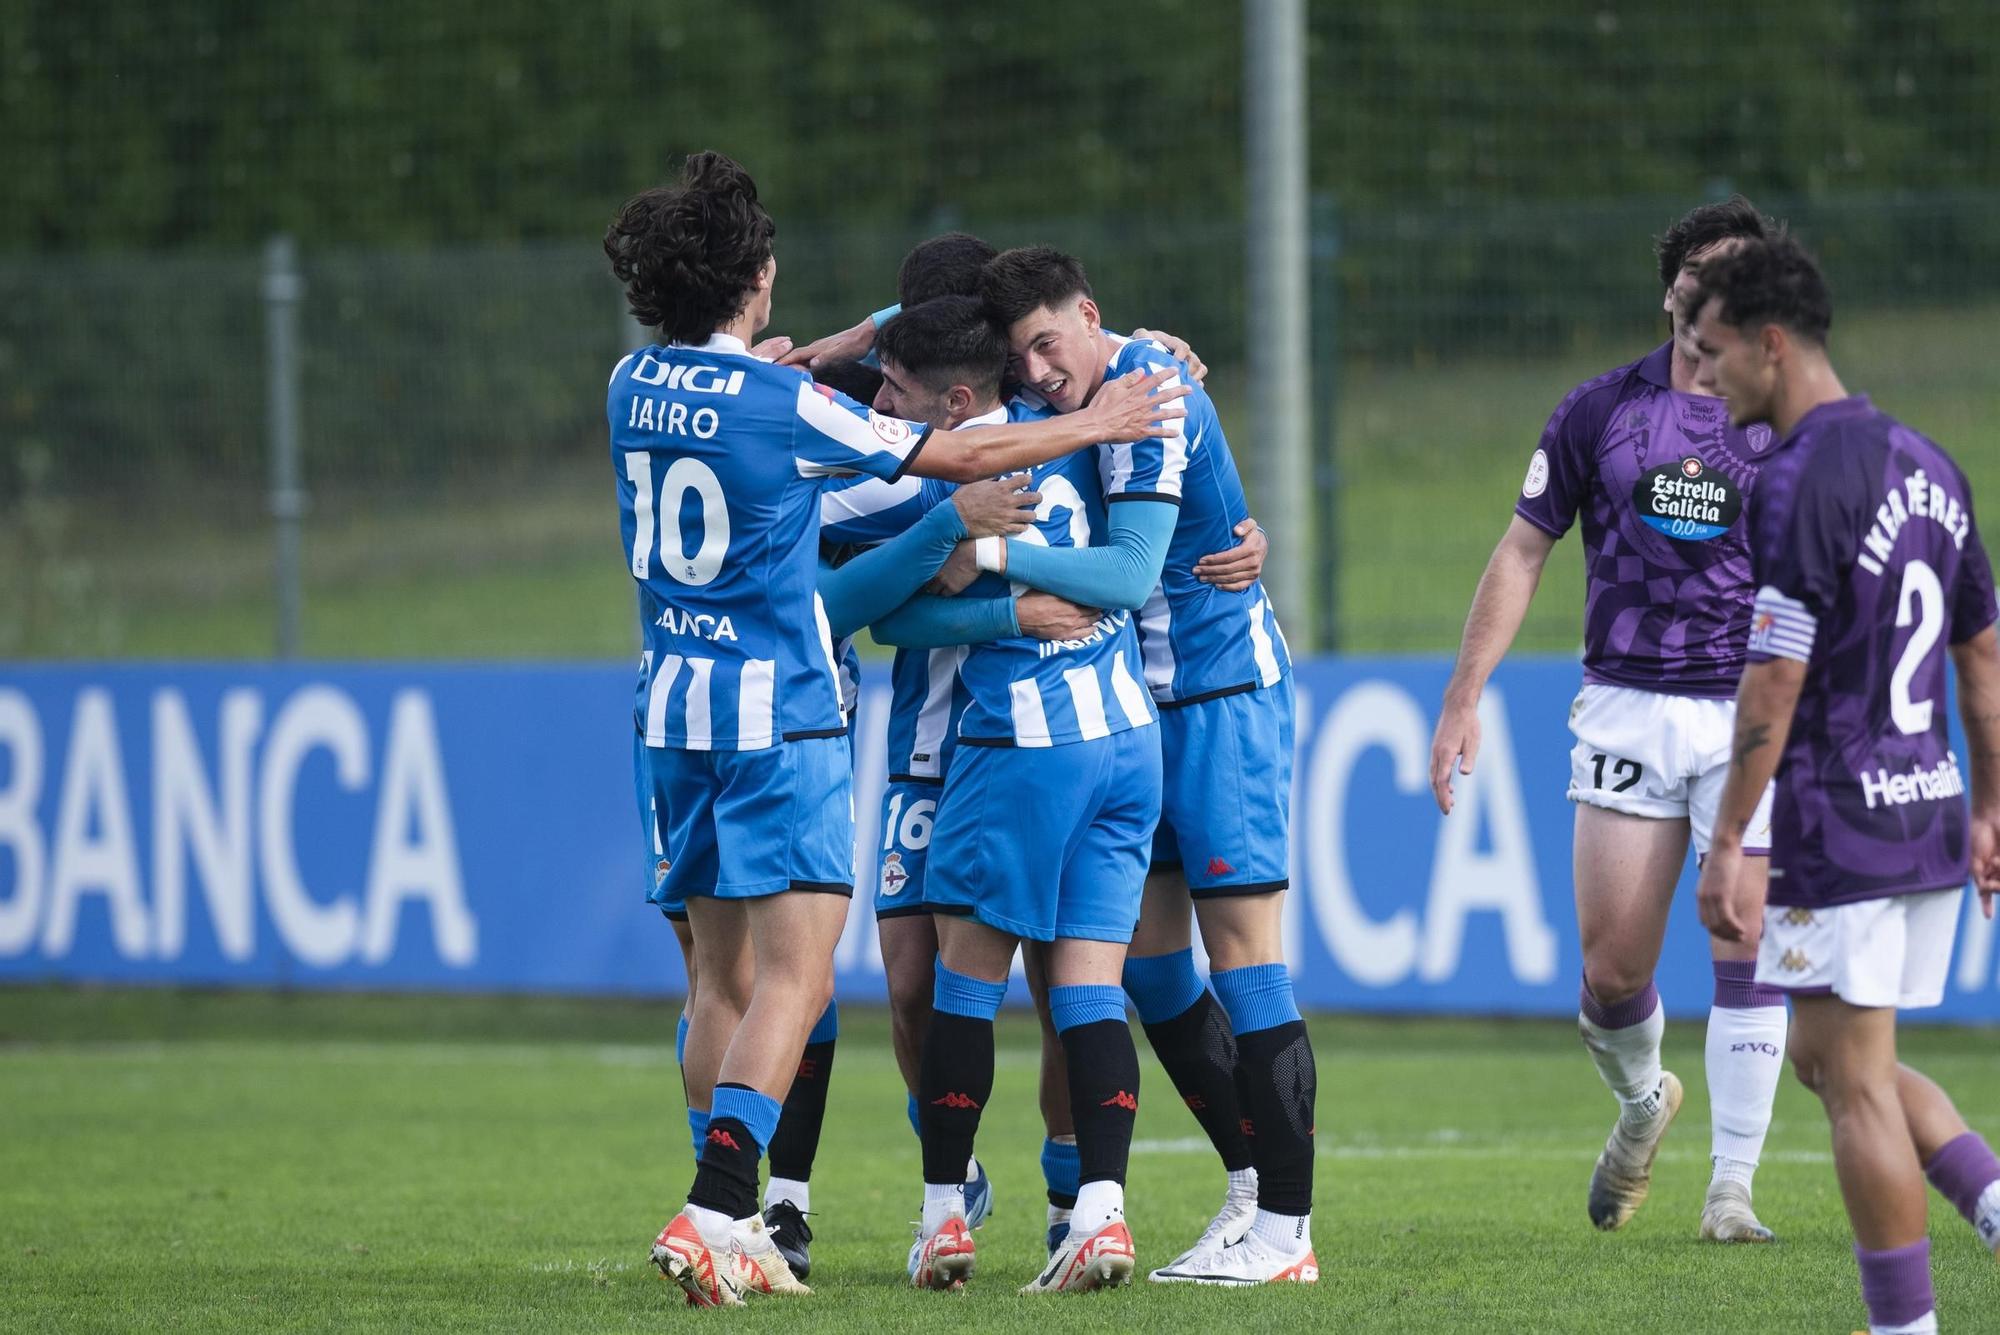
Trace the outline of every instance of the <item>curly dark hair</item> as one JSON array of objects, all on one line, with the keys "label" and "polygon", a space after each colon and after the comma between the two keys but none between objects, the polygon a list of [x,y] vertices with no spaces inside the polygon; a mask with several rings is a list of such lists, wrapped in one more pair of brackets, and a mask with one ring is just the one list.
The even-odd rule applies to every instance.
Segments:
[{"label": "curly dark hair", "polygon": [[998,253],[995,247],[974,235],[953,231],[925,240],[912,249],[901,263],[897,283],[899,302],[906,307],[918,305],[941,296],[978,294],[981,271]]},{"label": "curly dark hair", "polygon": [[835,390],[860,403],[871,404],[880,389],[883,378],[878,370],[851,359],[834,359],[820,362],[810,373],[816,383]]},{"label": "curly dark hair", "polygon": [[1698,272],[1698,287],[1686,298],[1685,314],[1696,315],[1712,300],[1719,300],[1718,317],[1726,324],[1741,330],[1773,323],[1814,344],[1825,344],[1833,320],[1830,291],[1813,256],[1793,237],[1781,233],[1768,239],[1756,240],[1704,262]]},{"label": "curly dark hair", "polygon": [[603,244],[613,272],[625,289],[631,314],[643,325],[659,329],[669,342],[699,343],[743,312],[765,263],[771,258],[775,224],[760,203],[755,182],[738,163],[719,153],[704,150],[686,157],[679,182],[650,189],[628,200],[607,229]]},{"label": "curly dark hair", "polygon": [[960,382],[987,397],[998,393],[1011,350],[1004,331],[994,324],[980,299],[967,295],[949,295],[907,308],[888,321],[877,334],[875,347],[880,357],[916,377],[935,392]]},{"label": "curly dark hair", "polygon": [[1075,297],[1092,297],[1092,291],[1082,264],[1075,258],[1046,245],[1007,250],[990,261],[981,274],[979,293],[993,319],[1006,330],[1021,318],[1043,307],[1054,308]]},{"label": "curly dark hair", "polygon": [[1724,201],[1700,205],[1686,213],[1654,241],[1661,287],[1671,287],[1688,257],[1722,241],[1734,238],[1760,240],[1780,235],[1785,227],[1759,211],[1746,197],[1739,193]]}]

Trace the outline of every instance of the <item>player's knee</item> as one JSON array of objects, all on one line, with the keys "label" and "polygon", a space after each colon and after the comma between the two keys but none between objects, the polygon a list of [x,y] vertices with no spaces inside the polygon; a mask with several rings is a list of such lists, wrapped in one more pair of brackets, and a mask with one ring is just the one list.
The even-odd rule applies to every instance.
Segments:
[{"label": "player's knee", "polygon": [[1652,980],[1652,972],[1628,966],[1614,960],[1586,962],[1585,977],[1586,984],[1598,1004],[1608,1008],[1633,998],[1643,991]]},{"label": "player's knee", "polygon": [[1809,1054],[1795,1052],[1790,1055],[1792,1069],[1799,1083],[1817,1096],[1821,1091],[1821,1078],[1819,1065],[1816,1059]]}]

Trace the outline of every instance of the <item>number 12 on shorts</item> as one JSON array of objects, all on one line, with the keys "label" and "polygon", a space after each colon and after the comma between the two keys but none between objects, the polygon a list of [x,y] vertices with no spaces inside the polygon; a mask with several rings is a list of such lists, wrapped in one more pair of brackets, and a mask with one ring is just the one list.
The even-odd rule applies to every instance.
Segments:
[{"label": "number 12 on shorts", "polygon": [[1600,791],[1605,788],[1607,762],[1611,764],[1613,778],[1618,780],[1610,790],[1615,793],[1623,793],[1636,786],[1643,776],[1643,767],[1639,762],[1624,758],[1613,758],[1599,751],[1591,756],[1594,777],[1593,786]]}]

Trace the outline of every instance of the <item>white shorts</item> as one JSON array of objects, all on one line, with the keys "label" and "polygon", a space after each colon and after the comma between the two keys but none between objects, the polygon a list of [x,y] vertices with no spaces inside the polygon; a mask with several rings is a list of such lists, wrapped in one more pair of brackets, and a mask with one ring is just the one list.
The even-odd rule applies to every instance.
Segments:
[{"label": "white shorts", "polygon": [[1964,892],[1952,889],[1859,901],[1818,909],[1766,907],[1755,981],[1791,992],[1830,993],[1857,1007],[1911,1009],[1933,1007],[1942,1001]]},{"label": "white shorts", "polygon": [[[1570,728],[1578,739],[1573,749],[1569,799],[1642,818],[1688,818],[1697,856],[1706,856],[1730,765],[1735,717],[1735,701],[1686,697],[1602,684],[1585,684],[1570,710]],[[1745,853],[1769,855],[1773,789],[1767,786],[1743,839]]]}]

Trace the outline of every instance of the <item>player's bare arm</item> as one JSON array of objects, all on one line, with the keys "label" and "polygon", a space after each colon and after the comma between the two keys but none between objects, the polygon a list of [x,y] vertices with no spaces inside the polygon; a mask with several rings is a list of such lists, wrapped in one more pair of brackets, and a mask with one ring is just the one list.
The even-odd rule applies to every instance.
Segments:
[{"label": "player's bare arm", "polygon": [[1086,608],[1055,595],[1031,590],[1016,598],[1016,618],[1023,634],[1037,639],[1059,641],[1080,639],[1089,634],[1101,615],[1098,609]]},{"label": "player's bare arm", "polygon": [[1957,676],[1958,700],[1970,758],[1971,873],[1986,918],[1993,919],[1996,893],[2000,893],[2000,642],[1992,625],[1972,638],[1950,648]]},{"label": "player's bare arm", "polygon": [[1430,772],[1432,789],[1440,811],[1448,815],[1453,808],[1452,773],[1471,775],[1481,740],[1477,709],[1484,685],[1510,647],[1527,613],[1556,538],[1517,514],[1496,547],[1479,582],[1467,618],[1454,670],[1446,691],[1432,746]]},{"label": "player's bare arm", "polygon": [[1743,941],[1751,932],[1756,897],[1742,894],[1746,887],[1741,876],[1743,836],[1766,789],[1776,773],[1805,678],[1807,665],[1787,657],[1750,662],[1743,671],[1736,700],[1736,720],[1729,772],[1720,802],[1710,849],[1702,869],[1697,901],[1701,920],[1712,934],[1725,941]]},{"label": "player's bare arm", "polygon": [[1135,372],[1105,384],[1084,408],[1036,422],[961,428],[949,433],[935,433],[909,462],[909,473],[958,482],[969,482],[1024,470],[1098,443],[1174,435],[1177,421],[1187,414],[1175,401],[1191,392],[1190,385],[1167,385],[1179,372],[1167,369],[1145,374]]},{"label": "player's bare arm", "polygon": [[1196,579],[1228,592],[1240,592],[1246,590],[1259,579],[1269,551],[1268,536],[1254,518],[1247,518],[1234,526],[1232,531],[1239,540],[1237,545],[1224,551],[1203,556],[1195,563],[1194,572]]}]

